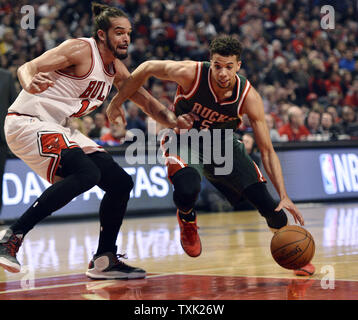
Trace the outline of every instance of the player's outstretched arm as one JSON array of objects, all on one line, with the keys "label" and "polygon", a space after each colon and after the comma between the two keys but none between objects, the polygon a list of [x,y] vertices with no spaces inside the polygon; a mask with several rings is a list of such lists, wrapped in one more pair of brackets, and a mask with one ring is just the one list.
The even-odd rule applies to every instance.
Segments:
[{"label": "player's outstretched arm", "polygon": [[83,41],[76,39],[70,39],[56,47],[47,51],[40,56],[20,66],[17,73],[20,83],[27,92],[35,94],[44,91],[49,87],[54,85],[54,82],[49,78],[47,73],[52,71],[64,69],[64,68],[81,63],[84,63],[84,57],[91,58],[91,49],[89,44]]},{"label": "player's outstretched arm", "polygon": [[268,128],[265,119],[264,109],[262,99],[256,90],[252,86],[244,102],[243,109],[243,113],[247,114],[249,118],[255,135],[255,139],[261,154],[262,162],[268,175],[279,195],[280,199],[280,203],[276,209],[278,211],[284,208],[288,210],[292,215],[296,223],[298,222],[302,225],[304,224],[304,220],[298,209],[288,197],[284,182],[281,165],[278,157],[273,147]]},{"label": "player's outstretched arm", "polygon": [[[184,90],[192,85],[195,75],[196,62],[190,61],[186,61],[180,62],[168,60],[163,61],[152,60],[143,63],[131,74],[122,68],[116,79],[116,85],[118,89],[118,93],[110,108],[107,109],[107,115],[110,121],[114,122],[121,112],[117,109],[128,99],[130,99],[141,106],[144,112],[163,124],[169,126],[162,122],[162,118],[156,119],[153,117],[158,116],[164,116],[164,118],[170,114],[158,105],[158,101],[145,90],[142,87],[149,77],[153,76],[159,79],[171,81],[178,83]],[[118,67],[121,68],[120,64]]]},{"label": "player's outstretched arm", "polygon": [[[122,106],[123,102],[128,99],[128,98],[134,102],[149,116],[160,123],[169,128],[190,129],[193,123],[191,117],[181,116],[177,118],[173,112],[169,110],[162,104],[145,90],[142,85],[145,81],[141,82],[138,84],[131,84],[132,80],[130,73],[122,63],[118,61],[116,64],[117,75],[114,83],[118,90],[118,92],[111,101],[107,109],[107,116],[111,122],[116,122],[117,117],[121,117],[124,124],[126,124],[125,115]],[[133,81],[137,81],[135,77]]]}]

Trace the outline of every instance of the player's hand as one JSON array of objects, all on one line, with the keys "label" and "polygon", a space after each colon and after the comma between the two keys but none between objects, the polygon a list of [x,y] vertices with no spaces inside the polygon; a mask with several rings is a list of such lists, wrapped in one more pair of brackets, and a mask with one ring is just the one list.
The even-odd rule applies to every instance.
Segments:
[{"label": "player's hand", "polygon": [[127,123],[124,109],[123,108],[121,104],[119,108],[118,105],[115,108],[113,105],[109,105],[106,111],[107,116],[110,122],[116,124],[121,124],[119,120],[118,119],[119,117],[122,121],[122,123],[125,127]]},{"label": "player's hand", "polygon": [[194,117],[190,114],[184,114],[177,117],[177,124],[174,130],[176,133],[180,133],[180,130],[184,130],[186,131],[191,129],[194,123]]},{"label": "player's hand", "polygon": [[304,220],[302,215],[299,211],[295,204],[288,198],[282,198],[280,202],[275,211],[279,211],[282,209],[286,209],[290,212],[293,217],[295,221],[295,223],[300,223],[301,226],[305,225],[304,224]]},{"label": "player's hand", "polygon": [[40,93],[46,90],[50,87],[54,87],[54,83],[50,78],[48,73],[40,72],[33,77],[31,82],[30,83],[27,88],[24,88],[26,91],[33,94]]}]

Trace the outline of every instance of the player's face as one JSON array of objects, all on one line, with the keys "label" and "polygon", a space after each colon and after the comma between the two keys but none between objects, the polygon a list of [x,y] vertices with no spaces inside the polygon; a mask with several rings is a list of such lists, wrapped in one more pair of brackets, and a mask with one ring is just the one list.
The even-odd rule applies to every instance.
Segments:
[{"label": "player's face", "polygon": [[130,36],[132,29],[130,22],[127,18],[123,17],[118,17],[114,18],[111,18],[112,27],[108,30],[106,38],[106,45],[113,55],[115,57],[121,60],[125,59],[128,55],[128,47],[130,43]]},{"label": "player's face", "polygon": [[218,54],[213,54],[211,61],[211,66],[210,66],[212,74],[212,78],[221,89],[229,88],[235,84],[236,79],[235,75],[239,70],[241,65],[241,61],[237,61],[237,57],[235,55],[229,56],[222,56]]}]

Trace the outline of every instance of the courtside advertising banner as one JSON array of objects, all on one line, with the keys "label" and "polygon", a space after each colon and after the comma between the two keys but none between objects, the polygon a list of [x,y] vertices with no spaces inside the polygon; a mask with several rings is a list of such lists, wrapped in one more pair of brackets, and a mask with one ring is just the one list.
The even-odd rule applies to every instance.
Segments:
[{"label": "courtside advertising banner", "polygon": [[[358,199],[358,148],[320,148],[318,149],[308,149],[276,151],[281,162],[286,187],[288,194],[293,201],[303,202],[351,199]],[[157,211],[176,210],[172,198],[173,189],[167,177],[166,167],[162,164],[158,164],[154,159],[129,165],[124,156],[115,155],[114,159],[133,177],[134,185],[128,205],[128,214],[135,211],[155,213]],[[7,159],[3,183],[3,207],[1,215],[2,219],[16,219],[35,201],[50,184],[38,176],[22,161],[18,159]],[[97,213],[104,193],[100,188],[95,187],[72,200],[68,205],[53,214],[54,216],[79,215]],[[269,192],[278,200],[277,194],[271,182],[267,179]],[[260,167],[266,178],[268,177],[263,167]]]},{"label": "courtside advertising banner", "polygon": [[[276,151],[281,162],[283,174],[288,195],[294,201],[318,201],[346,199],[358,199],[358,148],[322,148],[318,149],[313,149],[285,151]],[[270,181],[268,184],[269,191],[278,198],[278,197]],[[267,177],[266,171],[265,176]]]},{"label": "courtside advertising banner", "polygon": [[[166,167],[161,164],[138,164],[128,165],[125,160],[125,156],[114,156],[115,161],[119,163],[133,179],[134,187],[131,193],[128,205],[128,212],[137,211],[166,210],[174,210],[175,206],[172,200],[172,187],[167,177]],[[22,161],[18,159],[7,159],[3,183],[3,206],[1,214],[1,219],[14,219],[19,217],[43,192],[50,184],[35,173]],[[100,202],[103,197],[104,193],[99,187],[95,187],[77,197],[64,207],[51,215],[56,216],[90,214],[98,212]]]}]

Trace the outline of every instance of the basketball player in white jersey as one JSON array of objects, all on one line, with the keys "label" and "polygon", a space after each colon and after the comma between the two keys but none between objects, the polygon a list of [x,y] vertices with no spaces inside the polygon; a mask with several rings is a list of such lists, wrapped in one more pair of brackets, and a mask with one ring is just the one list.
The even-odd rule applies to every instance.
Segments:
[{"label": "basketball player in white jersey", "polygon": [[[125,13],[118,9],[93,3],[92,8],[94,16],[94,37],[68,40],[18,68],[18,76],[23,89],[16,100],[10,108],[5,121],[5,130],[7,142],[12,152],[26,163],[37,173],[52,184],[16,222],[0,233],[0,266],[11,272],[19,272],[21,267],[16,255],[25,235],[39,222],[71,201],[75,197],[97,185],[106,192],[99,208],[100,230],[98,247],[86,273],[88,277],[95,279],[125,279],[142,278],[146,276],[146,272],[139,268],[132,267],[122,262],[117,252],[116,242],[133,185],[132,179],[113,159],[104,149],[78,131],[74,131],[64,126],[68,117],[81,117],[98,108],[107,97],[113,84],[119,89],[122,82],[131,74],[120,60],[127,57],[127,51],[130,40],[131,24]],[[175,128],[190,128],[190,118],[177,117],[161,104],[144,89],[140,88],[130,99],[139,105],[149,116],[168,127]],[[120,107],[122,119],[125,112]]]}]

